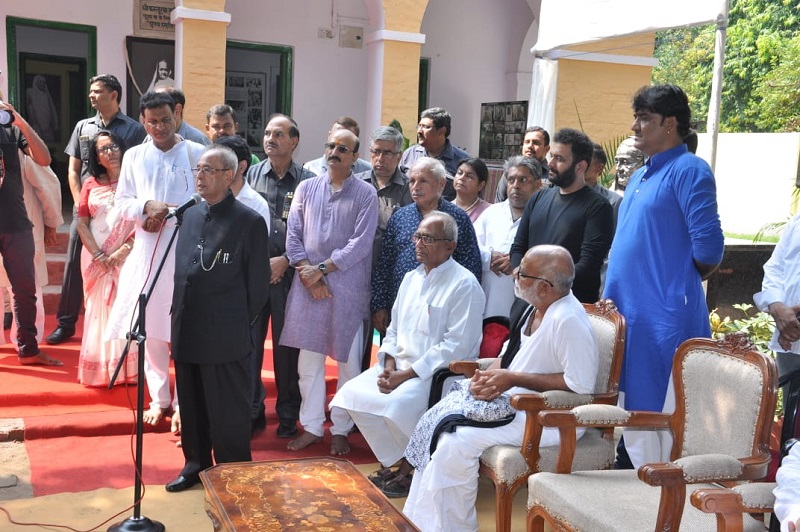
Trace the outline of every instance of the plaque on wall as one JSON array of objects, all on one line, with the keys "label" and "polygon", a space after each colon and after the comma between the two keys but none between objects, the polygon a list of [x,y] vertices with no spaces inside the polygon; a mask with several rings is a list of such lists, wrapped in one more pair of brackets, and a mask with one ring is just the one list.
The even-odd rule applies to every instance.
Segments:
[{"label": "plaque on wall", "polygon": [[134,35],[139,36],[145,36],[172,39],[174,38],[174,26],[171,22],[171,12],[175,7],[174,0],[135,0],[133,14],[133,25]]},{"label": "plaque on wall", "polygon": [[486,160],[504,160],[512,156],[521,154],[521,147],[527,123],[528,101],[517,101],[515,102],[504,102],[482,103],[481,108],[480,136],[479,141],[479,157]]}]

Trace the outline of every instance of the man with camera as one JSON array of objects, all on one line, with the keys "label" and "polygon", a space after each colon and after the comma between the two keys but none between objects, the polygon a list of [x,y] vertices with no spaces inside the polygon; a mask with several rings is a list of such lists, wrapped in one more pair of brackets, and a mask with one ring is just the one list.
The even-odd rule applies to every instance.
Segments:
[{"label": "man with camera", "polygon": [[[32,227],[24,204],[22,176],[20,166],[19,150],[23,150],[40,166],[49,166],[51,159],[48,148],[31,126],[10,104],[0,101],[0,253],[12,288],[17,328],[16,339],[19,350],[20,364],[60,366],[62,362],[41,352],[36,339],[36,285],[33,261],[35,249]],[[51,240],[55,234],[55,228],[45,228],[46,240]]]}]

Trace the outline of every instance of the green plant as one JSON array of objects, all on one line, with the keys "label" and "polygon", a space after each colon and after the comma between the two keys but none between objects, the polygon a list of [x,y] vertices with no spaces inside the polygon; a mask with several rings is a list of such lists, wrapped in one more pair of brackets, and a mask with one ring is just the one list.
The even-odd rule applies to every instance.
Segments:
[{"label": "green plant", "polygon": [[[721,318],[715,309],[710,312],[709,316],[712,333],[712,337],[716,339],[723,338],[726,334],[736,332],[744,332],[749,336],[756,349],[764,354],[775,358],[775,352],[768,347],[776,327],[774,321],[770,314],[763,312],[751,312],[753,305],[745,303],[732,305],[741,312],[743,317],[736,319],[732,319],[728,316]],[[776,416],[783,412],[782,392],[779,390],[776,408]]]},{"label": "green plant", "polygon": [[[394,128],[398,130],[403,135],[403,131],[402,126],[397,119],[393,119],[389,125],[389,126]],[[403,146],[402,148],[404,152],[410,145],[410,141],[407,137],[403,136]]]}]

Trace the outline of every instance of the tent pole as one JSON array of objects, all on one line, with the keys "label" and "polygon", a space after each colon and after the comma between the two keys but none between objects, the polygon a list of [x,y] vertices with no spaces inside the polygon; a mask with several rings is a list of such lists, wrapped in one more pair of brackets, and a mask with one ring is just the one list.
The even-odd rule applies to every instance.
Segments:
[{"label": "tent pole", "polygon": [[715,170],[718,135],[719,131],[720,109],[722,92],[723,70],[725,58],[726,31],[728,22],[729,0],[724,1],[724,10],[717,18],[717,28],[715,40],[715,47],[713,71],[711,91],[711,95],[707,120],[707,131],[711,136],[711,148],[709,154],[709,163],[713,172]]}]

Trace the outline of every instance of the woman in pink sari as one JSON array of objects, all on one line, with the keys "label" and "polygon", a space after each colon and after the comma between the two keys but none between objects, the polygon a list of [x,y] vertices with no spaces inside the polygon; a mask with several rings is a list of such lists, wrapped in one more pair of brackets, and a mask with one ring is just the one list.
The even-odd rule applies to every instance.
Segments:
[{"label": "woman in pink sari", "polygon": [[[83,184],[78,209],[78,232],[83,244],[81,262],[84,287],[85,308],[84,325],[79,363],[78,378],[81,383],[88,386],[107,386],[117,366],[124,344],[123,340],[103,340],[104,329],[117,291],[120,268],[130,252],[133,241],[134,222],[123,220],[114,207],[114,198],[124,150],[123,141],[112,132],[102,131],[90,141],[88,157],[88,168],[90,176]],[[137,375],[137,350],[132,349],[116,382],[122,383],[135,383]]]}]

